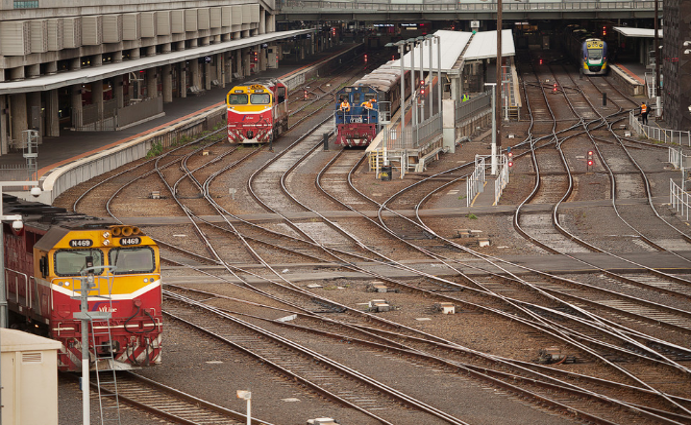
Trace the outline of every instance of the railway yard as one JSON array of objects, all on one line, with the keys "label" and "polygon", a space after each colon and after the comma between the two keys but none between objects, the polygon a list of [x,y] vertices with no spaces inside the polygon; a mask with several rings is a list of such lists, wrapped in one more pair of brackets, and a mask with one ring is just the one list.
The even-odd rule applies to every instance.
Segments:
[{"label": "railway yard", "polygon": [[[513,147],[510,181],[497,205],[466,205],[466,180],[473,171],[475,154],[489,155],[490,129],[481,129],[452,154],[443,154],[424,171],[383,182],[370,172],[364,149],[323,148],[323,135],[333,130],[334,92],[363,73],[362,67],[343,68],[340,73],[311,81],[308,100],[299,89],[290,98],[289,130],[272,146],[229,146],[225,126],[156,156],[136,161],[62,193],[54,205],[139,226],[160,245],[164,288],[163,364],[117,376],[122,423],[243,424],[246,401],[236,398],[236,390],[251,390],[253,423],[295,425],[326,416],[345,424],[691,424],[691,241],[688,223],[669,206],[669,180],[680,175],[668,162],[668,146],[624,135],[629,111],[640,103],[620,92],[611,77],[581,77],[572,64],[546,60],[541,66],[525,52],[517,61],[524,106],[520,121],[502,123],[502,148]],[[65,378],[60,382],[60,424],[71,424],[80,406],[78,384]],[[586,164],[591,150],[594,164]]]}]

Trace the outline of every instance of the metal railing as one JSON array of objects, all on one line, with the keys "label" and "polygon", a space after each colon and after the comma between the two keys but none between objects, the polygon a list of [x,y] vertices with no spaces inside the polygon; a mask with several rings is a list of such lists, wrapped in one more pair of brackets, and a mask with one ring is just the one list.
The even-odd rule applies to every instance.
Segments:
[{"label": "metal railing", "polygon": [[413,143],[414,148],[427,145],[427,144],[432,142],[436,138],[443,136],[443,127],[442,114],[440,113],[424,121],[417,126],[414,126],[415,141],[413,139]]},{"label": "metal railing", "polygon": [[485,180],[485,156],[476,155],[475,160],[475,168],[473,172],[466,182],[467,196],[466,195],[467,207],[471,206],[473,200],[477,194],[483,192]]},{"label": "metal railing", "polygon": [[689,164],[688,159],[690,156],[683,153],[681,148],[677,148],[669,147],[669,153],[668,158],[669,158],[668,162],[672,164],[676,169],[681,169],[683,170],[689,168],[687,164]]},{"label": "metal railing", "polygon": [[[398,3],[394,0],[389,0],[362,2],[353,0],[347,1],[290,0],[279,3],[279,13],[304,13],[309,10],[318,10],[322,12],[352,11],[367,12],[457,12],[461,11],[474,12],[496,12],[497,3],[485,3],[481,1],[462,3],[457,0],[423,0],[419,3]],[[655,1],[571,1],[565,0],[558,2],[531,2],[526,0],[520,3],[502,3],[502,12],[559,11],[570,11],[633,10],[637,11],[646,10],[653,11],[655,7]],[[660,2],[660,11],[662,8],[662,2]]]},{"label": "metal railing", "polygon": [[491,109],[491,91],[488,91],[476,96],[465,102],[458,102],[455,107],[455,123],[457,124],[477,115],[482,111]]},{"label": "metal railing", "polygon": [[691,132],[687,131],[664,129],[657,127],[653,127],[648,125],[644,125],[638,121],[637,117],[633,110],[629,112],[629,125],[632,130],[640,136],[670,144],[675,144],[691,146]]},{"label": "metal railing", "polygon": [[689,207],[691,199],[689,194],[683,188],[678,185],[670,178],[670,203],[677,212],[678,213],[685,217],[687,221],[689,218]]},{"label": "metal railing", "polygon": [[510,176],[509,175],[508,157],[502,154],[499,158],[500,166],[499,174],[495,180],[495,199],[493,205],[497,205],[503,192],[503,189],[508,185]]}]

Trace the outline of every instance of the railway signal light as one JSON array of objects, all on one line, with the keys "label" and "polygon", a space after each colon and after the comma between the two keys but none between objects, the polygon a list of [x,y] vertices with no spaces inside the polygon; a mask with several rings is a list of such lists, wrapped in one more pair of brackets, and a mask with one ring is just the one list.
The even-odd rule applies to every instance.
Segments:
[{"label": "railway signal light", "polygon": [[592,170],[592,168],[594,164],[593,156],[594,154],[593,150],[589,150],[587,154],[587,171],[588,171]]},{"label": "railway signal light", "polygon": [[541,57],[539,60],[539,65],[543,65],[543,60]]},{"label": "railway signal light", "polygon": [[420,95],[423,96],[425,95],[425,88],[424,83],[422,86],[421,84],[420,91]]},{"label": "railway signal light", "polygon": [[364,56],[364,62],[367,63],[368,61],[368,57],[366,53]]},{"label": "railway signal light", "polygon": [[608,27],[604,26],[602,28],[602,35],[603,37],[607,35],[607,28]]},{"label": "railway signal light", "polygon": [[513,167],[514,164],[513,161],[509,161],[508,164],[509,168]]},{"label": "railway signal light", "polygon": [[553,85],[553,93],[556,93],[557,91],[557,85],[556,81]]},{"label": "railway signal light", "polygon": [[332,32],[332,36],[336,36],[336,28],[334,27],[332,27],[331,32]]}]

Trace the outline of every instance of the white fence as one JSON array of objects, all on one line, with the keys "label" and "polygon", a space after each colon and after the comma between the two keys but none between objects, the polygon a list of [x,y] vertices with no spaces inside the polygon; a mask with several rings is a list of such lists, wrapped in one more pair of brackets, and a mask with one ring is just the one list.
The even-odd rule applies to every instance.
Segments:
[{"label": "white fence", "polygon": [[500,164],[500,168],[499,173],[495,181],[495,196],[494,205],[497,205],[501,197],[504,188],[508,185],[509,181],[509,172],[508,159],[506,155],[501,155],[499,158]]},{"label": "white fence", "polygon": [[669,147],[669,158],[668,162],[672,164],[676,169],[685,169],[690,168],[688,159],[690,156],[683,153],[681,148],[677,148]]},{"label": "white fence", "polygon": [[467,207],[471,206],[472,201],[477,194],[482,192],[484,187],[485,179],[485,158],[487,157],[476,155],[475,160],[475,168],[472,174],[468,179],[466,183],[467,189]]},{"label": "white fence", "polygon": [[635,113],[632,110],[629,114],[629,127],[640,136],[664,142],[665,143],[673,143],[681,145],[691,146],[691,132],[687,131],[664,129],[643,124],[639,122]]},{"label": "white fence", "polygon": [[678,185],[670,178],[670,203],[677,212],[687,220],[689,219],[689,212],[690,196],[683,188]]}]

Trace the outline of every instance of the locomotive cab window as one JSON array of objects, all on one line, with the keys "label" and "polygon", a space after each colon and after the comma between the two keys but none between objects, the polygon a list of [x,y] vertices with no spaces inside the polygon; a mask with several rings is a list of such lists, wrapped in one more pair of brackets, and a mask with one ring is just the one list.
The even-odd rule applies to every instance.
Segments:
[{"label": "locomotive cab window", "polygon": [[[59,276],[76,276],[80,275],[81,271],[86,268],[86,258],[90,255],[93,259],[93,267],[103,266],[103,251],[96,249],[84,249],[80,250],[59,250],[54,253],[54,264],[55,274]],[[103,270],[97,269],[95,274],[101,274]]]},{"label": "locomotive cab window", "polygon": [[277,92],[277,97],[278,99],[277,103],[281,103],[285,101],[286,95],[286,88],[284,87],[278,87]]},{"label": "locomotive cab window", "polygon": [[114,274],[150,273],[154,272],[156,267],[154,250],[150,247],[133,247],[131,248],[114,248],[109,251],[109,264],[116,267]]},{"label": "locomotive cab window", "polygon": [[228,97],[228,103],[231,105],[246,105],[248,102],[248,95],[243,93],[239,94],[230,94]]},{"label": "locomotive cab window", "polygon": [[267,105],[271,103],[271,98],[270,94],[266,93],[254,93],[256,94],[251,94],[250,99],[251,104],[257,105],[258,104],[263,105]]},{"label": "locomotive cab window", "polygon": [[589,59],[594,60],[598,60],[602,59],[603,54],[603,50],[601,49],[589,49],[587,50]]}]

